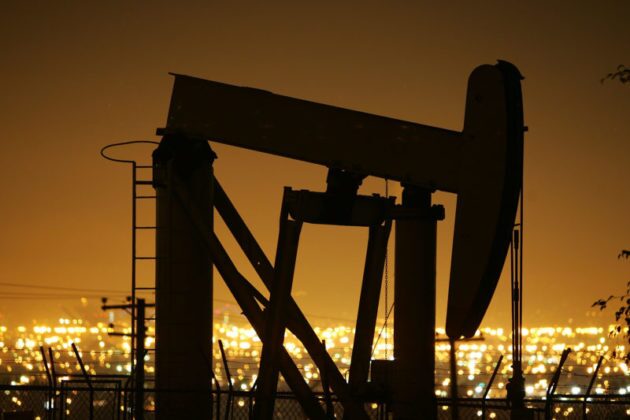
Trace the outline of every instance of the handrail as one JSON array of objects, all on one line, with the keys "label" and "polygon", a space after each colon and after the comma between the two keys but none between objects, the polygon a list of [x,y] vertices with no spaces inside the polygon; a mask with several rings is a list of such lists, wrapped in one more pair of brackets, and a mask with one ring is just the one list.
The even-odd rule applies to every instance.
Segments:
[{"label": "handrail", "polygon": [[[100,155],[106,159],[114,162],[131,164],[132,174],[132,223],[131,268],[131,300],[132,304],[129,312],[131,316],[131,357],[130,361],[131,371],[135,371],[135,365],[138,358],[136,349],[137,345],[136,334],[136,320],[137,316],[136,301],[136,260],[145,258],[136,256],[136,232],[137,228],[136,201],[138,198],[136,187],[139,184],[152,184],[152,181],[143,180],[138,182],[137,177],[137,168],[150,168],[153,166],[140,165],[134,160],[120,159],[109,156],[106,151],[111,148],[131,145],[136,144],[146,144],[159,145],[159,142],[148,140],[131,140],[107,145],[101,148]],[[130,378],[125,385],[127,388]],[[127,403],[125,396],[125,407]],[[142,198],[150,197],[145,195]],[[136,358],[132,357],[136,354]]]},{"label": "handrail", "polygon": [[111,148],[116,147],[129,145],[134,144],[159,144],[159,142],[147,140],[133,140],[124,142],[114,143],[104,146],[100,151],[100,155],[104,158],[111,161],[115,162],[126,163],[136,163],[136,160],[130,160],[113,158],[105,154],[105,151]]}]

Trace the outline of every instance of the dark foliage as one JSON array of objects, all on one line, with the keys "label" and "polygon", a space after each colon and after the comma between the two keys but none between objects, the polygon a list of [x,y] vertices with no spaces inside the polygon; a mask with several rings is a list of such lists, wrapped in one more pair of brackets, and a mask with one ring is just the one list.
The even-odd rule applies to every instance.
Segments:
[{"label": "dark foliage", "polygon": [[[630,280],[626,285],[626,290],[624,295],[611,295],[605,299],[600,299],[593,303],[591,307],[597,307],[601,310],[606,309],[609,303],[619,305],[615,313],[615,327],[610,331],[609,336],[613,338],[621,336],[630,344]],[[618,256],[618,258],[630,259],[630,250],[622,250]],[[630,352],[627,352],[624,357],[627,362],[630,362]],[[613,351],[613,357],[617,356]]]},{"label": "dark foliage", "polygon": [[602,83],[607,80],[617,80],[623,84],[630,84],[630,68],[625,66],[623,64],[618,66],[616,71],[608,74],[603,78],[601,80]]}]

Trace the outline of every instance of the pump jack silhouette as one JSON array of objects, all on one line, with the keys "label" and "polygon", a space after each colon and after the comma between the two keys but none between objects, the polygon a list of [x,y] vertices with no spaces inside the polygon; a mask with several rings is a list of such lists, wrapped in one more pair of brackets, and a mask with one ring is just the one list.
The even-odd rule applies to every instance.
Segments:
[{"label": "pump jack silhouette", "polygon": [[[157,131],[163,137],[153,156],[153,183],[157,194],[156,331],[156,418],[211,418],[211,372],[189,366],[207,366],[212,336],[212,264],[216,267],[263,343],[254,408],[254,418],[271,419],[279,371],[310,419],[327,419],[325,412],[283,346],[284,329],[290,329],[302,343],[343,406],[345,419],[367,419],[363,406],[368,396],[379,395],[390,402],[395,419],[437,418],[434,388],[436,223],[444,217],[443,207],[431,204],[431,193],[437,189],[457,194],[446,331],[452,340],[474,336],[492,297],[508,251],[522,183],[523,147],[523,117],[519,70],[503,60],[494,65],[481,65],[470,74],[462,133],[277,95],[263,90],[229,85],[176,74],[166,127]],[[302,223],[368,227],[369,235],[349,377],[346,381],[290,293]],[[207,140],[327,166],[328,172],[326,191],[316,192],[285,188],[281,210],[276,260],[271,264],[211,171],[214,155]],[[375,363],[370,376],[371,355],[386,248],[393,220],[396,226],[394,360]],[[269,299],[243,277],[213,232],[213,206],[218,211],[267,288]],[[358,195],[359,185],[367,175],[401,182],[403,188],[401,205],[392,198]]]}]

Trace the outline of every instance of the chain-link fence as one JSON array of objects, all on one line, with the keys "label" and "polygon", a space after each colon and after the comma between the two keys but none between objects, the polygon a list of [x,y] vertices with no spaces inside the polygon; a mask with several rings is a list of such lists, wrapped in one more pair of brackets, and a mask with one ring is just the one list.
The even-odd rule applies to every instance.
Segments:
[{"label": "chain-link fence", "polygon": [[[122,383],[114,381],[94,382],[91,388],[84,383],[68,381],[53,391],[47,386],[0,386],[0,410],[5,414],[4,418],[71,420],[123,420],[136,418],[132,412],[130,403],[134,397],[132,389],[125,389]],[[548,402],[542,399],[528,399],[525,404],[531,412],[534,420],[561,419],[630,419],[630,395],[613,396],[593,396],[586,401],[580,396],[557,396]],[[253,393],[245,391],[219,392],[213,392],[213,418],[240,420],[251,419],[254,405]],[[485,419],[508,420],[511,413],[505,399],[486,399],[465,398],[459,400],[456,409],[459,419]],[[298,400],[291,393],[279,393],[275,402],[274,419],[307,419]],[[332,418],[343,418],[343,405],[333,397],[328,400],[321,394],[316,394],[324,411]],[[393,418],[388,406],[378,402],[367,402],[364,407],[371,419],[382,420]],[[452,400],[445,398],[437,398],[438,417],[441,420],[455,419]],[[150,420],[155,419],[155,390],[146,389],[143,419]]]},{"label": "chain-link fence", "polygon": [[[625,396],[598,398],[588,398],[585,402],[583,397],[564,397],[560,396],[548,401],[541,399],[530,399],[525,402],[526,409],[530,412],[533,420],[570,419],[630,419],[630,398]],[[490,399],[485,402],[481,399],[460,399],[457,409],[459,419],[482,419],[509,420],[511,416],[511,411],[505,399]],[[452,401],[444,399],[438,399],[438,419],[449,420],[455,418],[453,412]]]},{"label": "chain-link fence", "polygon": [[48,387],[30,386],[4,386],[0,388],[0,412],[5,413],[30,413],[32,418],[36,418],[45,419],[47,415],[50,393]]}]

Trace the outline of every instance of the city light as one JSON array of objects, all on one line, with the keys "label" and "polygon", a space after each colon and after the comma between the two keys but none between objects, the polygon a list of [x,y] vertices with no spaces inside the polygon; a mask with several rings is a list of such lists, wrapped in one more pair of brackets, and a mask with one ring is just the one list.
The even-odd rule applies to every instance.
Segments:
[{"label": "city light", "polygon": [[[87,371],[91,374],[130,374],[130,337],[109,336],[110,328],[104,323],[90,324],[87,320],[62,318],[54,325],[36,324],[11,328],[0,325],[0,375],[4,376],[3,382],[18,385],[46,384],[47,378],[39,346],[52,348],[57,378],[81,375],[81,369],[71,346],[73,342],[80,348]],[[626,351],[625,346],[610,342],[607,337],[608,331],[602,328],[541,327],[527,329],[524,335],[523,368],[526,379],[526,394],[532,397],[544,396],[560,359],[560,354],[567,346],[573,349],[563,369],[556,394],[583,395],[593,375],[600,355],[606,356],[593,386],[592,393],[624,395],[629,392],[630,371],[622,359]],[[503,398],[506,394],[505,386],[511,376],[511,338],[505,330],[498,328],[483,328],[474,341],[462,341],[457,348],[458,385],[460,396],[480,397],[485,392],[499,356],[504,354],[504,361],[488,393],[490,398]],[[220,339],[224,345],[234,387],[244,391],[250,390],[255,381],[262,344],[252,327],[241,317],[224,314],[214,322],[214,342]],[[327,350],[343,374],[347,374],[351,360],[354,331],[352,327],[340,323],[326,327],[315,327],[316,333],[325,340]],[[287,333],[284,346],[311,387],[321,389],[320,374],[304,347],[292,334]],[[436,396],[450,396],[449,343],[437,340],[436,345]],[[395,357],[391,339],[386,347],[382,338],[375,344],[373,358],[378,359]],[[215,343],[214,367],[219,386],[225,386],[225,372],[218,347]],[[154,354],[150,351],[145,358],[148,378],[154,373]],[[154,328],[149,325],[146,346],[151,349],[155,345]],[[610,358],[611,349],[616,350],[617,358]],[[130,332],[129,327],[122,327],[123,332]],[[392,337],[393,330],[383,332]],[[279,386],[286,389],[282,381]]]}]

